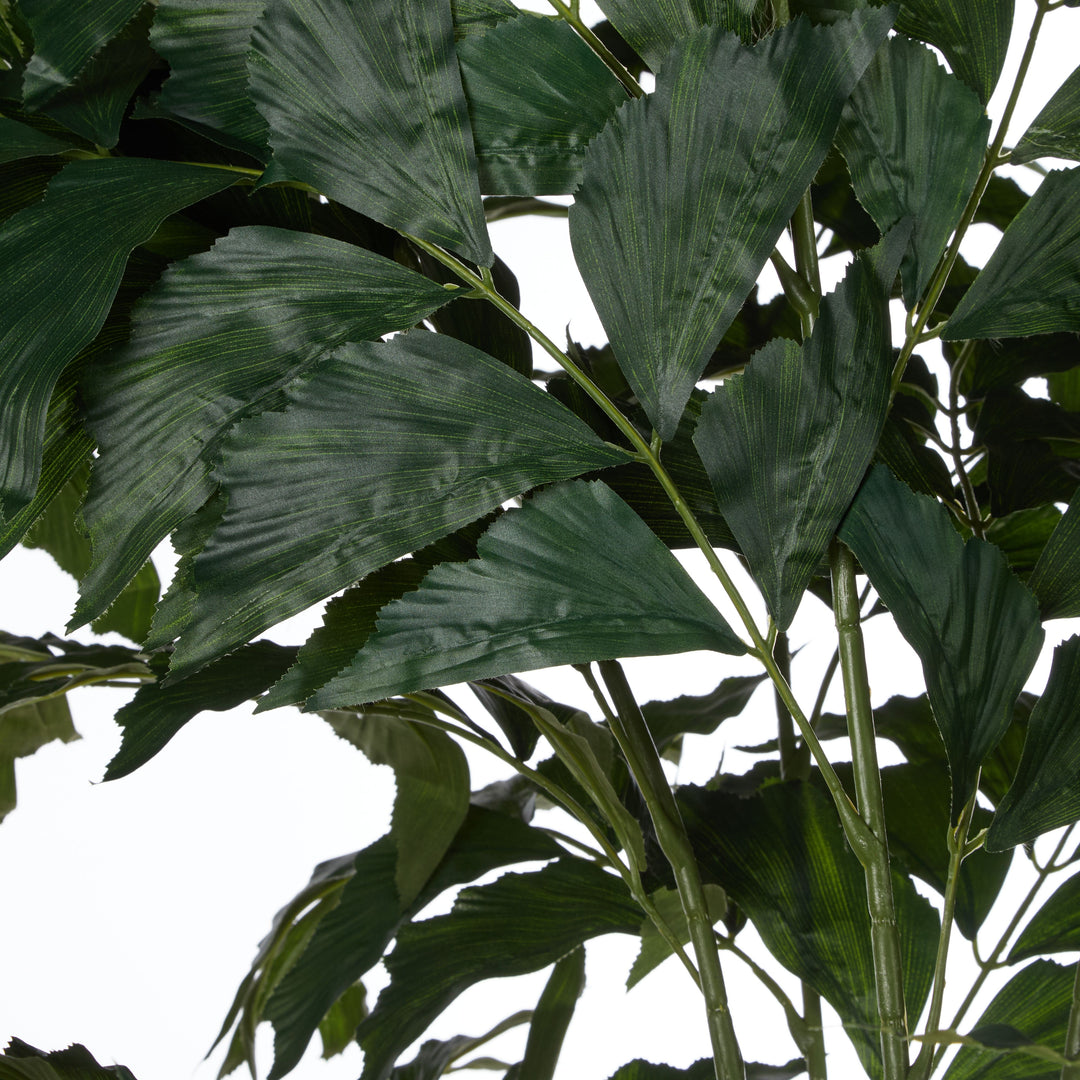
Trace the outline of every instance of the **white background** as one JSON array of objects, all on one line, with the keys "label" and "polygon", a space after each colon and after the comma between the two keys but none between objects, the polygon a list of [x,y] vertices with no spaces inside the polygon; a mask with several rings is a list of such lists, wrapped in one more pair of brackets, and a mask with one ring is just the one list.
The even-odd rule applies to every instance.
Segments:
[{"label": "white background", "polygon": [[[372,766],[316,718],[287,708],[253,718],[250,707],[196,717],[152,762],[120,782],[98,783],[121,738],[111,716],[129,693],[88,688],[74,693],[70,702],[81,742],[51,745],[17,764],[19,806],[0,827],[0,1046],[12,1034],[47,1050],[82,1041],[103,1063],[125,1063],[140,1080],[215,1076],[222,1052],[200,1065],[274,912],[303,886],[316,862],[364,847],[386,831],[394,785],[389,769]],[[588,944],[588,986],[566,1040],[558,1077],[602,1080],[636,1055],[681,1066],[709,1053],[700,1004],[684,971],[671,960],[628,994],[623,985],[636,949],[632,938],[612,937]],[[559,342],[568,323],[576,340],[592,345],[605,339],[572,263],[564,220],[522,219],[492,226],[493,243],[521,280],[524,312]],[[0,626],[19,634],[61,633],[75,602],[75,585],[43,553],[19,548],[0,565]],[[743,718],[727,723],[711,741],[689,737],[677,780],[704,782],[719,766],[739,773],[751,760],[734,748],[771,738],[776,728],[771,693],[763,687]],[[1062,10],[1049,16],[1007,145],[1011,145],[1076,63],[1080,50],[1080,10]],[[732,959],[724,959],[733,1011],[747,1059],[779,1062],[795,1055],[776,1005]],[[707,692],[724,676],[754,671],[753,662],[706,654],[632,662],[627,668],[641,700]],[[456,1003],[431,1034],[480,1033],[509,1012],[534,1004],[547,973],[475,987]],[[796,695],[811,702],[834,640],[823,606],[808,597],[792,630]],[[875,704],[919,686],[919,668],[907,646],[878,619],[867,626]],[[319,1062],[317,1037],[295,1077],[356,1080],[362,1057],[355,1047],[330,1063]],[[528,676],[552,695],[590,706],[578,676],[553,671]],[[826,1016],[832,1076],[857,1075],[850,1046],[833,1016]],[[1017,0],[1016,39],[1000,85],[1009,87],[1035,9],[1031,0]],[[300,616],[272,632],[274,639],[299,644],[319,621],[318,611]],[[469,749],[474,788],[505,775],[495,761]],[[685,561],[734,624],[735,619],[693,553]],[[521,1054],[522,1037],[515,1033],[492,1045],[492,1052],[513,1062]],[[962,957],[950,972],[957,1001],[968,982]],[[259,1045],[261,1072],[271,1065],[269,1028],[262,1028]],[[1006,170],[1030,191],[1039,179],[1028,169]],[[1041,690],[1048,668],[1048,652],[1032,677],[1031,689]],[[166,545],[155,558],[164,577],[171,569],[171,552]],[[1048,647],[1070,630],[1061,622],[1048,625]],[[986,941],[1007,921],[1009,911],[992,917]],[[997,235],[986,225],[973,230],[974,244]],[[587,0],[582,9],[590,24],[601,16]],[[782,983],[798,1001],[796,981],[782,973]],[[1000,93],[989,109],[997,117],[1004,103]],[[374,992],[383,978],[377,970],[367,982]],[[826,267],[833,283],[844,268]],[[836,688],[829,707],[841,707]]]}]

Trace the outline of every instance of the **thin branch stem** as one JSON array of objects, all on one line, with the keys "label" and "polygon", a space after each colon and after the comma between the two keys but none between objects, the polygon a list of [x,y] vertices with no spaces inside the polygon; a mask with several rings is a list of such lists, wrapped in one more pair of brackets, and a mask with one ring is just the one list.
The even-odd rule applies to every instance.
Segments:
[{"label": "thin branch stem", "polygon": [[949,392],[951,445],[949,449],[962,493],[967,517],[970,523],[974,536],[981,539],[986,535],[978,502],[970,479],[963,463],[963,451],[960,445],[959,414],[958,406],[959,396],[959,383],[966,365],[973,351],[974,341],[965,341],[951,370]]},{"label": "thin branch stem", "polygon": [[643,97],[644,92],[639,84],[621,63],[581,19],[576,4],[572,8],[558,0],[548,0],[565,21],[569,23],[619,80],[630,95],[635,98]]}]

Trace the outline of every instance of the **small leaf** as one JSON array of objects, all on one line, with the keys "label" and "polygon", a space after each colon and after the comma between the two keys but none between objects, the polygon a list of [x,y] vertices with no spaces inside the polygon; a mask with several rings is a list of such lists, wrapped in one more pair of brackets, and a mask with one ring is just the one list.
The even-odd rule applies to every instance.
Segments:
[{"label": "small leaf", "polygon": [[[504,1032],[529,1021],[532,1015],[530,1010],[522,1010],[512,1015],[481,1036],[458,1035],[446,1040],[428,1040],[423,1043],[413,1061],[405,1065],[395,1067],[389,1080],[440,1080],[462,1056],[485,1044]],[[505,1063],[485,1064],[495,1059],[479,1058],[458,1066],[458,1069],[471,1068],[487,1068],[510,1069]]]},{"label": "small leaf", "polygon": [[1032,123],[1011,152],[1010,159],[1011,164],[1022,164],[1044,156],[1080,160],[1080,66],[1078,66],[1053,95]]},{"label": "small leaf", "polygon": [[[712,1059],[701,1059],[688,1068],[681,1070],[665,1064],[656,1064],[637,1059],[621,1067],[609,1080],[714,1080],[715,1068]],[[781,1065],[771,1065],[752,1062],[745,1063],[746,1080],[792,1080],[806,1072],[806,1062],[800,1058]]]},{"label": "small leaf", "polygon": [[[626,989],[630,990],[661,963],[673,954],[673,949],[650,919],[644,919],[641,925],[641,945],[627,978]],[[661,918],[673,932],[676,939],[684,946],[690,941],[690,930],[678,891],[664,888],[654,893],[650,898]],[[705,884],[704,889],[709,915],[714,925],[723,918],[728,907],[725,891],[716,884]]]},{"label": "small leaf", "polygon": [[626,99],[626,91],[602,61],[565,22],[524,14],[504,21],[486,33],[468,37],[456,47],[475,141],[481,192],[493,195],[534,195],[571,193],[578,186],[585,147]]},{"label": "small leaf", "polygon": [[547,710],[561,723],[566,724],[580,711],[573,707],[560,704],[516,676],[509,675],[469,683],[470,688],[506,736],[516,756],[524,762],[533,755],[540,734],[529,713],[514,701]]},{"label": "small leaf", "polygon": [[1022,754],[1013,783],[998,807],[987,837],[988,850],[1001,850],[1032,841],[1045,831],[1080,820],[1080,636],[1073,636],[1055,649],[1051,672],[1044,692],[1032,711]]},{"label": "small leaf", "polygon": [[585,987],[585,949],[579,946],[556,963],[537,1004],[529,1030],[524,1057],[517,1067],[514,1080],[552,1080],[567,1029],[572,1019],[577,1001]]},{"label": "small leaf", "polygon": [[990,124],[976,95],[940,66],[929,49],[902,37],[893,37],[878,52],[846,104],[836,141],[848,163],[856,194],[883,234],[904,217],[911,217],[915,226],[901,268],[906,306],[911,309],[920,298],[970,194],[983,163]]},{"label": "small leaf", "polygon": [[363,984],[358,982],[349,987],[327,1013],[317,1026],[322,1043],[322,1058],[328,1059],[341,1053],[354,1042],[356,1028],[369,1012],[366,989]]},{"label": "small leaf", "polygon": [[1080,876],[1073,876],[1067,880],[1051,895],[1023,929],[1010,951],[1007,962],[1011,964],[1046,953],[1067,952],[1080,950]]},{"label": "small leaf", "polygon": [[585,941],[602,933],[636,933],[641,913],[618,878],[581,859],[563,858],[533,874],[507,874],[493,884],[462,890],[450,914],[411,924],[399,931],[397,946],[385,962],[392,981],[357,1032],[365,1055],[362,1080],[387,1080],[397,1058],[463,990],[483,979],[522,974],[543,968]]},{"label": "small leaf", "polygon": [[625,504],[601,482],[563,484],[536,495],[521,509],[507,511],[479,540],[477,561],[436,566],[419,587],[381,610],[376,631],[349,665],[309,700],[310,708],[326,708],[373,700],[420,689],[545,667],[638,655],[659,655],[699,649],[741,654],[744,646],[670,553]]},{"label": "small leaf", "polygon": [[889,406],[892,355],[887,300],[910,231],[902,227],[893,231],[871,257],[857,257],[838,289],[824,299],[814,331],[802,347],[780,338],[754,355],[745,373],[726,381],[706,403],[694,438],[725,518],[736,537],[779,629],[786,629],[874,455]]},{"label": "small leaf", "polygon": [[[1013,1048],[1022,1039],[1022,1045],[1045,1047],[1059,1053],[1063,1045],[1073,993],[1074,965],[1066,968],[1042,959],[1023,969],[998,993],[979,1019],[971,1034],[977,1039],[983,1031],[997,1047],[1004,1041]],[[1053,1060],[1022,1054],[962,1047],[945,1074],[945,1080],[1049,1080],[1060,1077],[1063,1059]]]},{"label": "small leaf", "polygon": [[715,689],[707,694],[698,696],[683,696],[667,701],[652,701],[642,705],[642,711],[653,740],[661,752],[674,740],[686,733],[711,734],[724,720],[740,715],[756,689],[767,676],[763,673],[759,675],[728,677],[721,681]]},{"label": "small leaf", "polygon": [[50,1052],[42,1051],[13,1036],[0,1058],[0,1076],[5,1080],[136,1080],[130,1070],[121,1065],[101,1066],[82,1044],[74,1044],[62,1050]]},{"label": "small leaf", "polygon": [[1073,270],[1080,253],[1080,168],[1051,172],[1007,229],[998,246],[942,330],[942,340],[1023,336],[1080,330],[1080,283]]},{"label": "small leaf", "polygon": [[296,649],[260,640],[222,659],[195,678],[177,685],[163,686],[159,683],[142,687],[131,701],[116,713],[115,720],[124,729],[121,747],[108,765],[104,779],[113,780],[131,773],[157,754],[188,721],[205,710],[224,711],[235,707],[259,694],[280,677],[295,658]]},{"label": "small leaf", "polygon": [[286,391],[287,408],[241,422],[225,440],[222,466],[215,472],[229,500],[224,517],[194,564],[199,593],[173,658],[173,674],[186,674],[262,630],[386,564],[441,537],[530,488],[625,460],[624,453],[604,444],[557,402],[500,362],[465,344],[418,330],[383,343],[349,343]]},{"label": "small leaf", "polygon": [[449,0],[371,0],[359,7],[342,0],[268,0],[253,32],[249,66],[252,96],[269,127],[273,156],[261,183],[296,180],[387,225],[451,249],[481,265],[490,266],[493,257],[483,215],[467,109],[455,55]]},{"label": "small leaf", "polygon": [[1010,573],[1001,552],[985,541],[973,540],[965,545],[943,507],[924,496],[917,495],[879,466],[870,473],[841,527],[839,537],[852,548],[904,636],[920,657],[935,720],[946,746],[952,781],[952,812],[954,820],[974,789],[980,763],[994,749],[1009,725],[1013,705],[1037,657],[1044,637],[1033,595]]},{"label": "small leaf", "polygon": [[1042,552],[1027,584],[1038,598],[1043,620],[1080,616],[1080,492],[1073,498]]},{"label": "small leaf", "polygon": [[0,470],[0,496],[8,518],[32,499],[40,475],[43,433],[49,399],[62,369],[97,333],[106,319],[131,249],[150,237],[168,215],[235,182],[235,176],[218,169],[131,158],[71,162],[51,182],[45,199],[14,214],[0,228],[0,262],[5,303],[0,318],[0,341],[4,341],[5,363],[0,376],[0,433],[6,449]]}]

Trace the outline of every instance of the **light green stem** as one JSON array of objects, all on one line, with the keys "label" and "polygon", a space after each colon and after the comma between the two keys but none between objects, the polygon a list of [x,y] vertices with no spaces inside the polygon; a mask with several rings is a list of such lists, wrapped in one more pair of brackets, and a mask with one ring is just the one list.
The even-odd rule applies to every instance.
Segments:
[{"label": "light green stem", "polygon": [[600,673],[611,695],[614,708],[610,723],[631,772],[641,791],[653,823],[660,846],[673,871],[700,973],[717,1080],[743,1080],[745,1068],[730,1013],[717,945],[696,858],[651,735],[619,663],[613,660],[599,662]]},{"label": "light green stem", "polygon": [[871,707],[853,555],[844,545],[834,539],[830,552],[834,609],[851,747],[858,809],[874,840],[857,853],[863,866],[871,924],[871,939],[877,994],[881,1044],[885,1080],[903,1080],[908,1070],[907,1039],[908,1034],[902,972],[901,947],[895,912],[873,713]]}]

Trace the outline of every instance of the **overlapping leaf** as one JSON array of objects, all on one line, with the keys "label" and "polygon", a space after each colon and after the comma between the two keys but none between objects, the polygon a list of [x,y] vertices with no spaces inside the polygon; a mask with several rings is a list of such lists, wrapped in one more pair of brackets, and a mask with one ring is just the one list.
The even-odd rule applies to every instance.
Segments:
[{"label": "overlapping leaf", "polygon": [[372,0],[360,6],[341,0],[268,0],[253,32],[249,64],[252,97],[269,127],[273,157],[262,181],[300,180],[332,198],[394,228],[447,247],[480,264],[491,265],[492,257],[476,177],[473,144],[455,53],[449,0]]},{"label": "overlapping leaf", "polygon": [[[873,1075],[880,1075],[879,1024],[864,877],[858,861],[847,846],[829,798],[808,784],[786,783],[768,785],[752,798],[688,787],[679,790],[679,802],[706,879],[720,884],[747,913],[768,948],[781,963],[819,992],[839,1013],[866,1069]],[[901,934],[905,1000],[909,1016],[920,1014],[932,983],[939,919],[929,904],[916,894],[909,878],[893,873],[893,890]]]},{"label": "overlapping leaf", "polygon": [[540,195],[573,192],[580,179],[582,161],[586,146],[626,98],[626,92],[604,63],[565,22],[525,15],[502,22],[489,32],[464,39],[457,48],[475,141],[481,191],[486,194]]},{"label": "overlapping leaf", "polygon": [[845,107],[836,139],[849,167],[856,194],[883,234],[903,218],[910,216],[914,225],[909,246],[901,266],[906,307],[912,308],[924,290],[971,191],[982,165],[990,124],[976,95],[939,65],[931,51],[903,37],[893,37],[878,52]]},{"label": "overlapping leaf", "polygon": [[875,452],[889,407],[892,354],[887,300],[910,230],[900,227],[871,256],[858,258],[837,290],[824,299],[812,336],[801,346],[779,338],[754,355],[745,373],[727,380],[706,402],[694,439],[723,512],[780,629],[787,628],[814,573]]},{"label": "overlapping leaf", "polygon": [[375,632],[347,668],[313,696],[309,707],[322,708],[373,700],[407,691],[557,665],[636,655],[660,655],[703,648],[738,654],[745,648],[671,554],[624,503],[601,482],[565,484],[536,495],[521,509],[506,512],[480,540],[477,561],[436,567],[414,591],[382,609]]},{"label": "overlapping leaf", "polygon": [[642,712],[652,737],[661,753],[684,733],[711,734],[725,720],[740,714],[748,703],[751,696],[766,676],[764,672],[760,675],[728,677],[721,681],[715,689],[707,694],[698,696],[682,696],[666,701],[650,701],[642,706]]},{"label": "overlapping leaf", "polygon": [[1021,164],[1046,155],[1080,161],[1080,67],[1076,68],[1050,99],[1012,150],[1010,160],[1014,164]]},{"label": "overlapping leaf", "polygon": [[33,32],[35,51],[27,66],[24,78],[24,102],[29,107],[38,108],[71,84],[94,54],[120,31],[133,17],[142,5],[144,0],[20,0],[19,11]]},{"label": "overlapping leaf", "polygon": [[989,850],[1000,850],[1031,841],[1044,832],[1080,819],[1080,636],[1073,636],[1056,649],[1047,686],[1031,714],[1021,759],[1012,785],[999,805],[986,840]]},{"label": "overlapping leaf", "polygon": [[1080,919],[1076,916],[1080,909],[1080,874],[1068,879],[1051,895],[1023,929],[1009,953],[1008,962],[1015,963],[1021,960],[1047,953],[1077,951],[1080,947]]},{"label": "overlapping leaf", "polygon": [[533,874],[508,874],[493,884],[462,891],[451,914],[408,925],[399,932],[397,946],[386,962],[392,981],[357,1032],[365,1054],[362,1080],[387,1080],[397,1058],[459,994],[480,980],[522,974],[543,968],[588,939],[604,933],[636,933],[642,914],[619,879],[582,860],[564,858]]},{"label": "overlapping leaf", "polygon": [[229,499],[224,518],[193,567],[198,596],[174,657],[173,671],[186,673],[271,625],[397,558],[457,529],[525,490],[625,460],[623,453],[605,445],[558,403],[498,361],[452,339],[418,331],[383,343],[350,343],[287,391],[287,409],[243,421],[226,439],[218,477]]},{"label": "overlapping leaf", "polygon": [[83,384],[89,425],[101,449],[83,516],[92,538],[94,559],[75,616],[76,624],[99,613],[159,542],[205,502],[214,490],[209,467],[233,423],[276,402],[284,385],[345,340],[369,339],[414,325],[450,298],[441,286],[381,256],[333,239],[282,229],[254,226],[235,229],[209,251],[176,263],[136,309],[129,341],[94,364]]},{"label": "overlapping leaf", "polygon": [[1073,617],[1080,615],[1080,493],[1073,498],[1042,552],[1027,584],[1037,596],[1043,619]]},{"label": "overlapping leaf", "polygon": [[5,303],[0,314],[0,437],[6,449],[0,467],[0,497],[5,515],[9,517],[32,499],[41,469],[43,432],[50,396],[63,368],[95,335],[105,320],[132,248],[150,236],[169,214],[232,184],[236,178],[225,171],[160,161],[118,158],[70,163],[49,185],[45,199],[14,214],[0,228],[0,262]]},{"label": "overlapping leaf", "polygon": [[1021,336],[1080,330],[1080,278],[1075,272],[1080,253],[1080,167],[1050,173],[1007,229],[995,251],[946,324],[941,335],[946,340]]},{"label": "overlapping leaf", "polygon": [[5,116],[0,116],[0,164],[31,157],[56,155],[72,149],[72,144],[43,131],[37,129],[19,121]]},{"label": "overlapping leaf", "polygon": [[982,540],[965,543],[953,527],[944,508],[925,496],[917,495],[879,466],[870,474],[842,525],[839,537],[852,548],[899,627],[922,661],[929,699],[947,751],[952,781],[952,812],[954,820],[973,791],[980,763],[999,741],[1010,723],[1012,707],[1040,651],[1043,635],[1034,596],[1011,573],[1000,551]]},{"label": "overlapping leaf", "polygon": [[624,106],[587,150],[583,183],[570,214],[571,237],[577,261],[623,371],[657,431],[665,440],[673,437],[688,398],[710,355],[741,307],[766,259],[830,146],[844,102],[890,27],[893,10],[874,8],[822,28],[798,18],[748,49],[733,35],[708,27],[677,44],[664,62],[655,93]]},{"label": "overlapping leaf", "polygon": [[904,0],[897,21],[897,29],[935,46],[941,50],[954,72],[977,93],[984,104],[988,102],[999,78],[1008,48],[1012,26],[1014,0],[983,0],[973,3],[968,0]]}]

